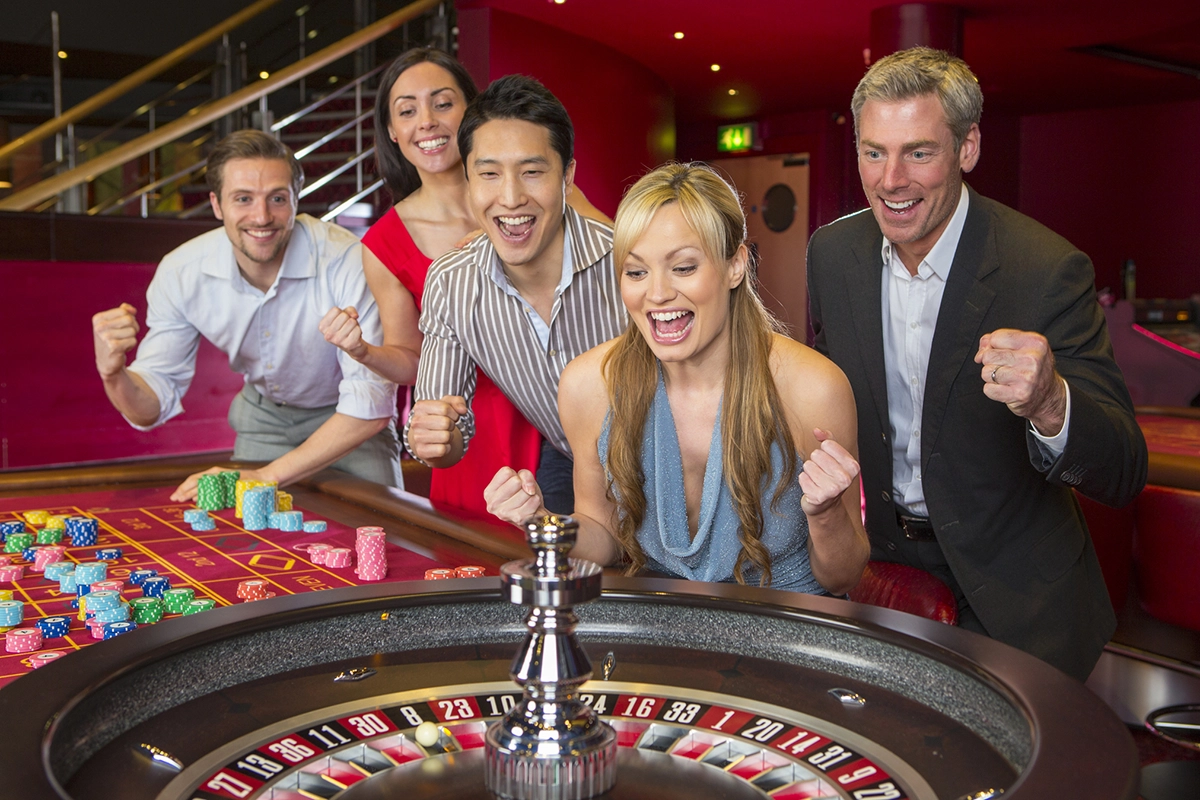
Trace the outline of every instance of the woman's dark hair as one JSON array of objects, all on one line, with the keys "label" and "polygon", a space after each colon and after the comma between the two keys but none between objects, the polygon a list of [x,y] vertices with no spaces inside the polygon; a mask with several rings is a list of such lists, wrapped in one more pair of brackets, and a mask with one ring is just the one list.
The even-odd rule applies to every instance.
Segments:
[{"label": "woman's dark hair", "polygon": [[526,121],[547,128],[552,148],[560,155],[564,171],[573,158],[573,126],[565,107],[545,86],[535,79],[524,75],[509,75],[493,81],[468,107],[458,129],[458,147],[465,166],[473,145],[473,133],[486,122],[498,119],[513,119]]},{"label": "woman's dark hair", "polygon": [[384,181],[394,202],[399,202],[421,186],[421,180],[415,167],[403,156],[397,143],[393,142],[389,135],[390,110],[389,97],[396,80],[408,69],[421,63],[429,62],[443,68],[453,76],[462,95],[464,103],[469,104],[479,92],[470,75],[462,65],[450,55],[439,49],[427,47],[410,48],[394,60],[382,74],[377,92],[374,115],[376,172]]}]

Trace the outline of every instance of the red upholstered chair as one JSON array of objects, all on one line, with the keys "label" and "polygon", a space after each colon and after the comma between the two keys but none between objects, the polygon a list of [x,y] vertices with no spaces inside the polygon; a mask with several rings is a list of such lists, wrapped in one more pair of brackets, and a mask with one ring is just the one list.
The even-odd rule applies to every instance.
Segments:
[{"label": "red upholstered chair", "polygon": [[943,582],[925,571],[902,564],[870,560],[859,583],[849,594],[850,599],[856,602],[884,607],[925,617],[929,619],[951,625],[957,625],[957,605],[952,592]]},{"label": "red upholstered chair", "polygon": [[1135,521],[1135,502],[1116,510],[1076,493],[1088,526],[1114,610],[1119,610],[1124,607],[1131,575]]},{"label": "red upholstered chair", "polygon": [[1165,622],[1200,631],[1200,492],[1168,487],[1148,485],[1136,500],[1136,532],[1134,554],[1141,605],[1146,612]]}]

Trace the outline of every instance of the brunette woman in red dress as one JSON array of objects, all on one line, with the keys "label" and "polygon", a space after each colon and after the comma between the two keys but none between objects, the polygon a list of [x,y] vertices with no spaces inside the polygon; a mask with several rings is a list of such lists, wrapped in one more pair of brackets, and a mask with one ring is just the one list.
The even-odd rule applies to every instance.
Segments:
[{"label": "brunette woman in red dress", "polygon": [[[434,48],[413,48],[400,56],[382,73],[375,108],[376,168],[397,204],[364,235],[363,263],[367,281],[378,305],[383,328],[383,345],[377,346],[363,342],[352,310],[331,311],[320,324],[326,338],[375,372],[403,386],[410,386],[416,378],[422,335],[417,326],[426,274],[433,260],[471,236],[479,228],[468,207],[466,178],[455,137],[466,106],[478,91],[468,72],[451,56]],[[467,455],[454,467],[432,471],[430,501],[487,516],[483,490],[501,466],[514,465],[536,472],[541,446],[540,434],[480,370],[472,406],[476,417],[476,434]],[[610,222],[576,190],[568,200],[580,213]]]}]

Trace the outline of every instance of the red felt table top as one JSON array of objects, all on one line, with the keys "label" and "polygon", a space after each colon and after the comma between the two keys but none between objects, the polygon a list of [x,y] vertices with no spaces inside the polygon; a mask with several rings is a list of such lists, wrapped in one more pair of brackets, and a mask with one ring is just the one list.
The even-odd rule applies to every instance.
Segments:
[{"label": "red felt table top", "polygon": [[[246,531],[232,509],[213,513],[218,522],[215,531],[195,532],[183,520],[183,512],[194,505],[170,503],[171,487],[162,487],[0,499],[0,521],[20,518],[20,513],[42,509],[54,514],[88,515],[99,520],[100,535],[96,546],[68,547],[66,557],[74,562],[93,561],[99,548],[121,548],[123,556],[109,563],[107,578],[126,578],[125,599],[141,596],[140,588],[127,584],[133,570],[153,569],[170,578],[172,588],[193,587],[197,598],[210,597],[220,606],[241,602],[235,594],[240,580],[265,579],[275,594],[291,594],[362,584],[352,568],[335,569],[311,563],[305,547],[316,542],[354,549],[355,529],[297,507],[307,519],[325,519],[328,530],[318,534],[272,530]],[[23,627],[31,627],[44,616],[68,616],[72,621],[67,637],[46,640],[40,652],[59,650],[71,653],[96,642],[70,605],[76,597],[59,593],[59,585],[28,569],[23,580],[0,584],[0,589],[13,589],[13,599],[25,602]],[[420,580],[428,568],[464,566],[442,563],[389,541],[387,545],[388,581]],[[0,687],[31,671],[30,654],[10,654],[0,649]],[[24,563],[17,554],[13,563]]]}]

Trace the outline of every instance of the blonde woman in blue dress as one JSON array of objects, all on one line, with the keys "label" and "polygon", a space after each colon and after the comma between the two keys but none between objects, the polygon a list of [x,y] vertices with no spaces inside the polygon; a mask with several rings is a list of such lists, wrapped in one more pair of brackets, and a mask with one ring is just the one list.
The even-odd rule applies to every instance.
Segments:
[{"label": "blonde woman in blue dress", "polygon": [[[614,255],[631,324],[624,334],[579,356],[562,373],[558,409],[576,461],[574,478],[579,539],[573,554],[606,565],[624,563],[630,573],[644,569],[694,580],[729,581],[811,593],[845,594],[859,581],[870,549],[861,524],[854,399],[847,379],[834,364],[815,351],[781,334],[756,293],[741,204],[732,188],[704,164],[668,164],[642,177],[623,198],[615,222]],[[484,492],[490,512],[514,524],[545,511],[532,473],[503,468]]]}]

